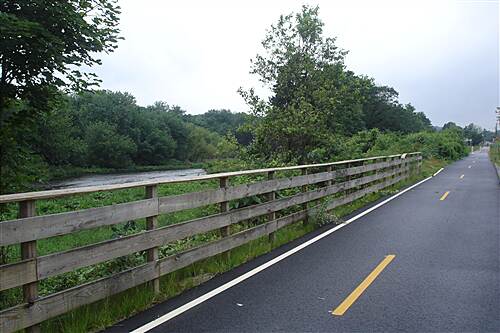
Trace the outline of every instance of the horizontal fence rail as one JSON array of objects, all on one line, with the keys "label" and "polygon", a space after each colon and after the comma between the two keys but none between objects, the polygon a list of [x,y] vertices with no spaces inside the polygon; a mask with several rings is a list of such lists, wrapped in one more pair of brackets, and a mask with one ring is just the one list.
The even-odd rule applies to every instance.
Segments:
[{"label": "horizontal fence rail", "polygon": [[[155,293],[159,292],[159,278],[201,260],[223,253],[267,235],[272,242],[276,230],[300,221],[308,222],[310,218],[322,211],[328,211],[393,185],[419,171],[422,158],[419,152],[400,155],[384,156],[338,162],[212,174],[200,176],[112,185],[14,194],[0,196],[0,203],[19,203],[19,218],[0,222],[0,246],[21,246],[21,257],[19,261],[0,265],[0,292],[17,287],[23,287],[24,303],[0,311],[0,332],[11,332],[25,328],[36,328],[39,323],[77,308],[103,299],[144,283],[152,282]],[[56,199],[68,196],[141,187],[145,189],[145,199],[101,207],[40,216],[35,216],[35,203],[39,200]],[[38,284],[48,278],[137,253],[146,253],[147,259],[144,263],[93,281],[47,295],[38,296]],[[146,229],[132,234],[37,257],[37,240],[105,227],[140,219],[146,219]],[[157,217],[168,214],[211,205],[219,205],[219,213],[159,227]],[[166,196],[158,196],[158,186],[167,186],[174,183],[208,181],[219,181],[220,187],[197,192]],[[158,256],[160,247],[198,235],[219,232],[220,238],[162,257]],[[230,202],[263,196],[264,201],[237,208],[230,209]],[[230,186],[230,180],[240,176],[260,176],[255,182]],[[231,226],[246,221],[252,221],[243,229],[231,234]]]}]

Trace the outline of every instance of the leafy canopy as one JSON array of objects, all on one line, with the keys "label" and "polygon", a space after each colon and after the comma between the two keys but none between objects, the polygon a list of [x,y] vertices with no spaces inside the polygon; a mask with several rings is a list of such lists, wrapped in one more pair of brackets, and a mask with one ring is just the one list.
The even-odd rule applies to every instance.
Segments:
[{"label": "leafy canopy", "polygon": [[100,83],[96,75],[83,69],[102,63],[97,57],[100,52],[112,52],[117,46],[119,30],[117,26],[120,9],[114,0],[69,0],[61,1],[5,0],[0,3],[0,65],[1,69],[0,86],[0,111],[4,109],[9,100],[22,99],[38,110],[45,110],[59,89],[82,90]]}]

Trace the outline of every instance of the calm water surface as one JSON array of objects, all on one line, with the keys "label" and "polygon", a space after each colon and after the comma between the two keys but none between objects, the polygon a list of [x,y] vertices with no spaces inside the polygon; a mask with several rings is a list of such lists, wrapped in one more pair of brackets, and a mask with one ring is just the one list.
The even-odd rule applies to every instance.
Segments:
[{"label": "calm water surface", "polygon": [[183,169],[181,170],[151,171],[144,172],[113,174],[101,174],[89,175],[68,179],[62,181],[52,182],[49,186],[50,188],[55,189],[103,185],[109,185],[113,184],[133,182],[149,180],[170,179],[189,176],[205,175],[207,173],[202,169]]}]

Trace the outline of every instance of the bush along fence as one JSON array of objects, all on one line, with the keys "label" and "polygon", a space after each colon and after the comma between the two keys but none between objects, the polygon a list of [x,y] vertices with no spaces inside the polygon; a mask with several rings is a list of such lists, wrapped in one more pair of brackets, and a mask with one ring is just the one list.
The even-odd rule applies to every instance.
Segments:
[{"label": "bush along fence", "polygon": [[[269,235],[269,241],[273,241],[273,235],[279,229],[296,222],[308,223],[308,219],[320,210],[330,210],[392,185],[420,171],[422,157],[419,152],[400,155],[385,156],[330,163],[242,171],[181,178],[69,189],[13,194],[0,196],[0,203],[17,203],[19,218],[0,222],[0,246],[20,246],[20,260],[0,266],[0,292],[13,288],[22,288],[23,302],[0,311],[0,331],[7,333],[26,328],[30,331],[38,331],[41,322],[139,285],[149,283],[155,292],[159,292],[159,277],[206,258],[225,252],[261,237]],[[43,200],[60,200],[65,197],[95,192],[105,192],[131,188],[145,188],[145,197],[141,200],[94,208],[36,216],[36,202]],[[39,284],[48,278],[132,254],[144,255],[144,260],[141,264],[80,285],[43,296],[38,296]],[[145,230],[120,237],[44,255],[37,257],[37,241],[43,239],[115,225],[145,218]],[[159,227],[158,216],[209,205],[218,205],[218,213]],[[176,183],[199,182],[209,180],[218,183],[218,187],[196,192],[164,196],[158,196],[158,187]],[[159,255],[159,248],[173,242],[209,232],[218,234],[215,239],[165,256]],[[231,185],[231,180],[244,178],[247,183]]]}]

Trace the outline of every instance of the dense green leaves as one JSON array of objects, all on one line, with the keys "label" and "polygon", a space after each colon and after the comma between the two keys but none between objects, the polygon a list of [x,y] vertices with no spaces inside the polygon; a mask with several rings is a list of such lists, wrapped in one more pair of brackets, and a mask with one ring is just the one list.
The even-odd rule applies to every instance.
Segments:
[{"label": "dense green leaves", "polygon": [[264,51],[256,56],[251,65],[251,73],[258,75],[260,80],[272,93],[268,100],[259,98],[253,89],[246,90],[240,89],[240,93],[257,119],[253,127],[255,139],[249,152],[266,160],[277,159],[286,163],[311,161],[326,154],[335,159],[347,137],[364,130],[375,128],[385,131],[397,131],[403,133],[417,132],[431,129],[430,122],[423,113],[418,112],[410,105],[402,105],[397,101],[398,94],[393,88],[376,86],[373,79],[356,75],[345,68],[344,61],[347,52],[337,47],[334,38],[323,36],[323,22],[319,19],[318,8],[304,6],[300,13],[281,16],[277,23],[269,29],[262,43]]},{"label": "dense green leaves", "polygon": [[229,110],[221,109],[223,110],[210,110],[206,113],[195,115],[186,115],[187,119],[191,122],[201,127],[217,133],[222,136],[229,135],[235,136],[237,140],[240,144],[247,145],[251,142],[253,138],[251,132],[247,129],[246,125],[252,122],[253,117],[251,115],[244,113],[233,113]]},{"label": "dense green leaves", "polygon": [[398,102],[398,95],[397,91],[390,87],[384,86],[376,86],[372,79],[367,79],[365,86],[363,108],[364,120],[366,128],[377,128],[383,131],[395,131],[403,133],[409,133],[427,130],[431,130],[431,121],[421,112],[416,112],[414,107],[410,104],[402,105]]},{"label": "dense green leaves", "polygon": [[87,144],[88,149],[87,154],[87,162],[91,165],[114,168],[124,168],[132,164],[131,156],[135,154],[137,150],[137,147],[129,137],[118,134],[115,127],[107,123],[98,121],[89,125],[85,132],[85,141]]},{"label": "dense green leaves", "polygon": [[[104,91],[98,91],[68,97],[64,109],[54,114],[51,121],[68,122],[68,116],[72,119],[65,125],[71,135],[66,141],[83,142],[82,149],[83,159],[77,160],[71,158],[73,148],[69,150],[59,149],[66,155],[67,159],[52,160],[48,154],[51,150],[44,147],[38,151],[53,164],[68,162],[73,165],[118,168],[123,168],[132,165],[160,165],[174,159],[181,160],[197,161],[213,157],[220,136],[208,130],[190,123],[183,110],[176,106],[172,107],[162,102],[158,102],[148,107],[141,107],[137,105],[134,97],[127,93]],[[46,132],[50,128],[45,128],[46,124],[41,123],[41,131]]]},{"label": "dense green leaves", "polygon": [[81,65],[92,66],[101,62],[96,56],[100,52],[110,52],[116,49],[119,31],[117,27],[119,8],[113,0],[97,0],[33,1],[25,0],[17,1],[5,0],[0,3],[0,60],[1,70],[0,91],[1,105],[9,98],[21,98],[42,109],[45,100],[50,97],[47,93],[61,87],[77,89],[86,88],[96,83],[96,77],[91,73],[82,71]]}]

